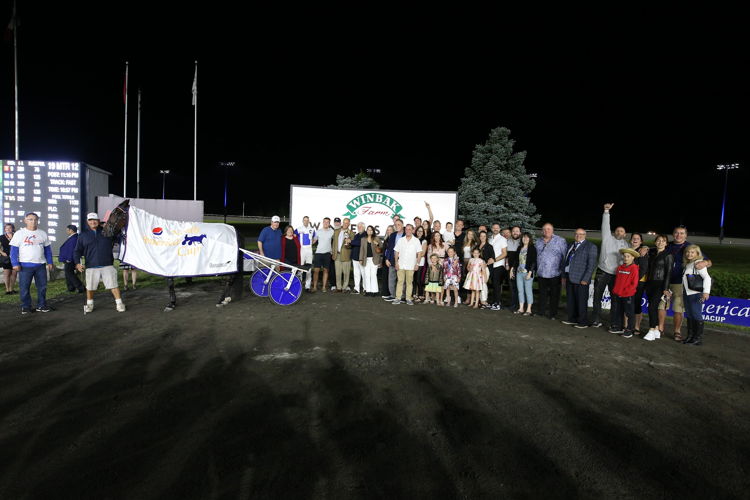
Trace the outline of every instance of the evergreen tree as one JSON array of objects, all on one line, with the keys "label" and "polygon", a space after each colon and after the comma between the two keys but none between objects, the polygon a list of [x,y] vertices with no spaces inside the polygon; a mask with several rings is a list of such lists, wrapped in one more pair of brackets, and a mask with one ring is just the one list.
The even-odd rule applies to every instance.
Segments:
[{"label": "evergreen tree", "polygon": [[475,147],[470,166],[466,168],[458,190],[459,217],[465,220],[468,226],[497,223],[504,227],[518,225],[525,229],[533,228],[540,218],[535,207],[528,197],[535,186],[535,180],[529,177],[523,164],[526,156],[526,151],[513,152],[514,141],[510,137],[510,129],[499,127],[492,130],[487,141]]},{"label": "evergreen tree", "polygon": [[379,189],[380,187],[376,181],[365,173],[361,171],[354,176],[349,177],[340,175],[336,175],[336,184],[327,186],[331,188],[350,189]]}]

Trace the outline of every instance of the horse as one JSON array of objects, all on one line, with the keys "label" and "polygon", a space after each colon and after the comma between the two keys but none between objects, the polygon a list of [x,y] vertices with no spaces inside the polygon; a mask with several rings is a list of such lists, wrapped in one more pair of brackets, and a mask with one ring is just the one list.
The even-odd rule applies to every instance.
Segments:
[{"label": "horse", "polygon": [[[113,209],[103,226],[104,235],[110,237],[117,237],[121,235],[127,226],[129,209],[130,207],[128,198]],[[216,306],[221,307],[225,306],[231,302],[231,290],[237,277],[242,278],[244,254],[239,250],[238,244],[236,272],[229,274],[223,275],[223,289]],[[165,276],[169,295],[169,301],[163,310],[166,312],[172,312],[177,306],[177,299],[175,289],[175,277]],[[186,234],[186,239],[181,243],[184,245],[202,244],[202,240],[206,238],[206,234],[194,237],[188,237]],[[237,239],[241,241],[241,234],[235,229]],[[186,277],[188,283],[192,282],[192,277]]]}]

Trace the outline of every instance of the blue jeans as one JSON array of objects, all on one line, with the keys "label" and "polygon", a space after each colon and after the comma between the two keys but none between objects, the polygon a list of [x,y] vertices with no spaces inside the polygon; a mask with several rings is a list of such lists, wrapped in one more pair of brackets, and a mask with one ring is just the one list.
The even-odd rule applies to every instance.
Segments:
[{"label": "blue jeans", "polygon": [[702,307],[703,303],[701,302],[702,294],[698,293],[688,295],[684,290],[683,293],[683,298],[685,313],[684,313],[686,318],[694,321],[703,321],[702,314]]},{"label": "blue jeans", "polygon": [[22,308],[31,308],[31,298],[30,289],[32,278],[36,285],[38,298],[37,303],[37,307],[42,307],[46,306],[46,299],[47,277],[46,266],[42,264],[32,267],[21,267],[19,274],[19,282],[21,305]]},{"label": "blue jeans", "polygon": [[523,303],[530,305],[534,304],[532,288],[533,282],[533,278],[526,280],[527,271],[522,272],[516,272],[516,281],[518,293],[518,297],[519,307]]}]

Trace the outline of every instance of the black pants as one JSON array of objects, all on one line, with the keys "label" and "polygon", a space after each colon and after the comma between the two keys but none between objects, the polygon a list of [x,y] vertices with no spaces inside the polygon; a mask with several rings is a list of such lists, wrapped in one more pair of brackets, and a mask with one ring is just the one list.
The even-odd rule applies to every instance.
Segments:
[{"label": "black pants", "polygon": [[506,278],[506,270],[503,265],[496,267],[491,267],[491,277],[493,289],[493,298],[492,303],[501,306],[501,299],[502,285]]},{"label": "black pants", "polygon": [[605,288],[609,289],[611,296],[614,285],[615,275],[607,273],[599,268],[596,273],[595,285],[593,297],[592,312],[592,323],[597,323],[601,322],[601,303]]},{"label": "black pants", "polygon": [[575,322],[580,325],[588,325],[587,310],[587,305],[589,293],[589,286],[576,283],[572,283],[569,279],[566,282],[567,306],[568,322]]},{"label": "black pants", "polygon": [[616,295],[612,295],[611,304],[611,317],[610,319],[611,329],[618,330],[622,329],[623,323],[623,315],[627,316],[628,331],[632,332],[634,328],[634,297],[620,297]]},{"label": "black pants", "polygon": [[658,314],[658,308],[664,291],[663,288],[663,281],[646,281],[645,291],[648,301],[648,307],[649,325],[650,329],[658,328],[659,323]]},{"label": "black pants", "polygon": [[511,306],[513,310],[518,310],[520,305],[519,300],[518,289],[515,279],[510,279],[509,276],[508,282],[510,293]]},{"label": "black pants", "polygon": [[84,287],[82,283],[78,277],[76,273],[75,264],[72,262],[64,262],[64,270],[66,281],[68,291],[83,291]]},{"label": "black pants", "polygon": [[379,290],[382,292],[381,295],[389,295],[389,289],[388,280],[389,268],[383,264],[383,266],[379,267],[377,271],[377,277],[379,286]]},{"label": "black pants", "polygon": [[539,296],[536,304],[538,304],[538,310],[537,314],[542,316],[546,315],[551,318],[556,318],[559,306],[561,291],[561,279],[559,276],[552,278],[544,278],[538,277],[539,289]]}]

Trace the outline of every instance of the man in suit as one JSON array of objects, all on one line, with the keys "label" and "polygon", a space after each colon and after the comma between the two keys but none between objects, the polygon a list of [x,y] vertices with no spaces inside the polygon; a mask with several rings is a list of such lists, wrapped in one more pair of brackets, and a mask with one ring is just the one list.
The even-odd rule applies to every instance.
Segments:
[{"label": "man in suit", "polygon": [[598,251],[596,245],[586,240],[586,231],[579,227],[575,232],[575,240],[571,243],[561,264],[563,280],[567,294],[567,321],[562,321],[563,324],[572,325],[577,328],[588,328],[587,307],[589,292],[589,284],[597,264]]},{"label": "man in suit", "polygon": [[332,257],[335,267],[335,271],[336,291],[340,293],[350,291],[349,284],[349,277],[351,270],[351,242],[354,236],[354,232],[350,229],[350,220],[344,217],[342,227],[334,230],[332,242]]}]

